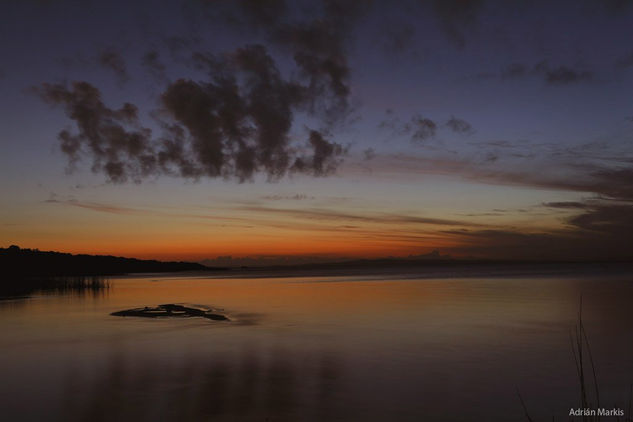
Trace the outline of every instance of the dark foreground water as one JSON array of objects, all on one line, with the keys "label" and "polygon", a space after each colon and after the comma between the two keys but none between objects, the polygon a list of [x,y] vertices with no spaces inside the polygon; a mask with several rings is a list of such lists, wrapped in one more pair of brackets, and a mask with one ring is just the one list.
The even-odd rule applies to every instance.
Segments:
[{"label": "dark foreground water", "polygon": [[[615,405],[626,410],[633,376],[633,278],[628,271],[576,271],[555,275],[496,275],[455,278],[424,278],[406,275],[270,278],[215,278],[156,276],[111,279],[109,290],[33,295],[29,298],[0,301],[0,420],[92,420],[335,421],[339,420],[420,421],[526,421],[516,391],[518,387],[534,420],[567,420],[570,408],[580,406],[579,389],[570,342],[570,329],[576,324],[579,299],[583,295],[583,315],[596,366],[602,404],[610,408]],[[167,303],[181,303],[221,308],[233,321],[225,322],[202,319],[151,319],[109,316],[113,311]]]}]

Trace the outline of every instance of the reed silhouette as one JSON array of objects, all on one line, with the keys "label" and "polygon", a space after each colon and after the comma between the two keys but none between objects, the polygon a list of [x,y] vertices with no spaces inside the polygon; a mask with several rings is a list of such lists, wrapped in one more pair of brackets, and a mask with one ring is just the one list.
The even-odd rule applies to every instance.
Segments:
[{"label": "reed silhouette", "polygon": [[[578,378],[578,384],[580,392],[580,409],[596,410],[595,414],[585,414],[586,412],[576,417],[569,416],[569,420],[573,420],[578,417],[582,418],[582,422],[598,422],[602,420],[602,416],[597,410],[602,408],[600,400],[600,392],[594,359],[582,316],[582,295],[580,299],[577,324],[571,330],[570,335],[571,349]],[[629,390],[629,398],[627,408],[622,416],[606,416],[610,419],[619,422],[633,422],[633,383]],[[517,395],[526,418],[530,422],[534,422],[520,392],[517,387]],[[617,405],[607,408],[607,410],[618,408]],[[553,415],[552,421],[556,420]]]},{"label": "reed silhouette", "polygon": [[94,296],[102,293],[110,288],[110,283],[107,277],[99,276],[52,276],[50,277],[39,276],[33,277],[12,278],[9,282],[5,282],[0,285],[0,299],[5,298],[27,297],[35,293],[48,294],[90,294]]}]

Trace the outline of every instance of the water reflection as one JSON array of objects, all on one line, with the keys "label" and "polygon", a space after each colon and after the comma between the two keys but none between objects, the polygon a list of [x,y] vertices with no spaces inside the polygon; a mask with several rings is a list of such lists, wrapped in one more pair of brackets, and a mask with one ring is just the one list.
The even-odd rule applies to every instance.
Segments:
[{"label": "water reflection", "polygon": [[[628,387],[633,379],[633,323],[628,309],[633,297],[632,277],[628,274],[604,276],[400,280],[355,282],[300,279],[207,279],[190,277],[155,283],[152,278],[112,278],[112,288],[96,289],[97,296],[35,294],[19,307],[0,306],[0,367],[6,382],[0,383],[3,417],[8,420],[267,420],[378,420],[525,421],[515,390],[519,387],[534,420],[566,420],[570,407],[578,405],[578,384],[569,342],[569,331],[576,321],[580,293],[584,296],[583,313],[598,371],[601,399],[606,403],[628,404]],[[116,318],[110,315],[113,311],[160,303],[189,303],[224,309],[233,322],[224,324],[199,318],[177,319]]]},{"label": "water reflection", "polygon": [[88,295],[95,296],[104,295],[110,287],[110,282],[107,277],[99,276],[66,276],[44,277],[29,277],[17,278],[13,277],[5,278],[0,281],[0,303],[8,299],[26,298],[34,294],[61,295]]},{"label": "water reflection", "polygon": [[163,359],[145,359],[114,352],[95,375],[85,368],[73,368],[66,373],[63,400],[66,420],[89,420],[93,421],[170,419],[179,420],[307,420],[331,420],[337,410],[333,405],[340,386],[339,381],[343,375],[336,357],[326,352],[296,357],[284,350],[258,354],[253,350],[242,350],[235,356],[207,350],[208,354],[204,355],[190,351],[177,360]]}]

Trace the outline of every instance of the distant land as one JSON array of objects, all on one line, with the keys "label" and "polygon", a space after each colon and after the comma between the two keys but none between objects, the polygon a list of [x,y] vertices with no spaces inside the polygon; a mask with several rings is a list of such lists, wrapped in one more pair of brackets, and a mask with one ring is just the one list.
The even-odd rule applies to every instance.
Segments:
[{"label": "distant land", "polygon": [[220,259],[200,261],[205,265],[213,264],[228,268],[228,272],[221,275],[225,277],[263,277],[261,278],[340,276],[344,277],[367,276],[380,279],[407,278],[436,278],[516,276],[532,275],[599,274],[606,272],[631,273],[633,269],[633,262],[618,260],[607,261],[561,260],[513,260],[487,259],[471,257],[452,257],[435,250],[430,253],[400,257],[354,259],[344,258],[334,261],[308,262],[301,263],[281,262],[266,257],[262,259],[252,258],[247,260],[224,257]]},{"label": "distant land", "polygon": [[333,269],[352,269],[356,268],[371,269],[402,267],[408,268],[417,267],[459,267],[496,265],[507,266],[579,264],[620,264],[633,263],[633,261],[620,259],[608,260],[595,260],[591,261],[582,259],[555,260],[539,259],[506,259],[482,258],[469,256],[465,257],[454,257],[447,254],[443,254],[438,250],[434,250],[429,253],[399,257],[359,258],[322,258],[318,260],[294,262],[287,257],[235,258],[228,256],[202,260],[201,263],[207,266],[215,266],[237,270],[249,270],[253,271],[264,270]]},{"label": "distant land", "polygon": [[141,260],[137,259],[111,256],[74,254],[49,251],[40,251],[36,249],[24,249],[13,245],[7,248],[0,248],[0,268],[3,276],[22,277],[85,276],[97,275],[102,276],[135,273],[154,273],[188,271],[201,271],[220,270],[223,268],[209,267],[198,263],[184,262],[164,262],[153,260]]},{"label": "distant land", "polygon": [[17,246],[11,246],[7,248],[0,248],[0,278],[19,280],[52,277],[106,276],[140,273],[198,272],[211,273],[221,271],[223,277],[246,275],[256,277],[290,277],[294,276],[371,274],[380,275],[403,273],[417,274],[421,276],[473,276],[496,273],[506,274],[513,273],[531,273],[538,272],[553,273],[582,270],[613,268],[633,268],[633,263],[620,261],[559,261],[505,260],[466,258],[456,258],[442,254],[436,250],[427,254],[369,259],[345,259],[334,261],[303,263],[276,263],[266,260],[261,261],[253,260],[248,263],[253,265],[236,265],[240,260],[226,260],[220,266],[217,260],[205,260],[201,263],[187,262],[167,262],[110,256],[75,254],[21,248]]},{"label": "distant land", "polygon": [[437,262],[451,262],[456,261],[449,255],[441,254],[438,249],[425,254],[411,255],[404,257],[354,258],[348,257],[318,256],[249,256],[243,257],[219,256],[213,259],[206,259],[198,261],[204,265],[209,266],[236,268],[289,268],[323,266],[325,267],[355,265],[359,264],[366,265],[380,265],[386,262],[397,263],[426,262],[430,261]]}]

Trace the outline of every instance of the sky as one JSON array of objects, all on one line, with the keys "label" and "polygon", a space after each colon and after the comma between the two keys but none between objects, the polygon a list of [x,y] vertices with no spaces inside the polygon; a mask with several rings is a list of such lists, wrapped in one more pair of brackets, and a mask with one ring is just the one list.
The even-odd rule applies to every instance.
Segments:
[{"label": "sky", "polygon": [[460,0],[355,1],[351,0],[211,0],[131,1],[24,0],[0,2],[0,176],[0,246],[16,245],[43,250],[203,262],[213,264],[295,263],[360,258],[420,256],[436,250],[454,257],[543,260],[615,260],[633,257],[633,0],[524,1]]}]

